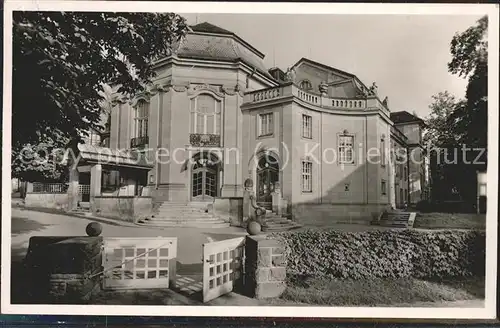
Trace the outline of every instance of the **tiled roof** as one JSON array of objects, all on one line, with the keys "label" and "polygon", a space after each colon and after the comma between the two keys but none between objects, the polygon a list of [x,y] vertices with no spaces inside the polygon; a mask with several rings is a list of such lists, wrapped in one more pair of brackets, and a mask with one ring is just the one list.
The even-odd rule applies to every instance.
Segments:
[{"label": "tiled roof", "polygon": [[[178,57],[223,61],[229,61],[234,62],[241,61],[251,66],[267,77],[272,78],[263,62],[264,55],[231,32],[216,26],[209,23],[203,23],[192,26],[192,33],[188,33],[177,49],[176,53]],[[213,35],[200,34],[202,33],[212,33]]]},{"label": "tiled roof", "polygon": [[196,32],[201,32],[212,33],[223,34],[234,35],[234,33],[225,29],[222,28],[214,25],[207,22],[204,22],[191,26],[191,29]]},{"label": "tiled roof", "polygon": [[390,119],[396,124],[415,122],[424,123],[422,119],[406,111],[400,111],[398,112],[392,112],[390,115]]}]

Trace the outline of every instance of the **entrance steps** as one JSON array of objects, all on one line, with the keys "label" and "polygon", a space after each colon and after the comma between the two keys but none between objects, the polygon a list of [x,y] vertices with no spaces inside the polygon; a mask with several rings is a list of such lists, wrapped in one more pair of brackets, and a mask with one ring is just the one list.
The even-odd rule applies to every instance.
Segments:
[{"label": "entrance steps", "polygon": [[299,228],[303,226],[295,222],[284,217],[278,215],[268,210],[267,209],[262,228],[262,232],[278,232],[291,230]]},{"label": "entrance steps", "polygon": [[229,223],[213,215],[211,209],[207,208],[210,203],[202,202],[163,202],[157,209],[155,214],[138,222],[138,225],[162,227],[173,227],[178,228],[182,227],[199,228],[225,228],[230,226]]},{"label": "entrance steps", "polygon": [[402,228],[412,228],[415,220],[416,214],[415,212],[393,211],[383,212],[378,221],[372,222],[374,224],[387,227]]}]

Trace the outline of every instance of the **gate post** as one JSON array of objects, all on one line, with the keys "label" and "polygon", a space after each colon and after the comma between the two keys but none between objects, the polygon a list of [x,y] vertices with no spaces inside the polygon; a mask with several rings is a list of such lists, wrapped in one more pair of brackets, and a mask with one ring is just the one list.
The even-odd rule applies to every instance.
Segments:
[{"label": "gate post", "polygon": [[102,244],[103,240],[102,236],[91,237],[87,236],[77,237],[63,237],[35,236],[30,238],[28,250],[25,261],[28,277],[28,296],[37,303],[61,303],[86,304],[100,289],[101,277],[98,273],[102,270]]},{"label": "gate post", "polygon": [[286,288],[286,263],[284,255],[284,248],[277,239],[266,239],[268,237],[261,235],[255,236],[247,236],[245,242],[245,283],[244,290],[247,295],[259,299],[280,297]]}]

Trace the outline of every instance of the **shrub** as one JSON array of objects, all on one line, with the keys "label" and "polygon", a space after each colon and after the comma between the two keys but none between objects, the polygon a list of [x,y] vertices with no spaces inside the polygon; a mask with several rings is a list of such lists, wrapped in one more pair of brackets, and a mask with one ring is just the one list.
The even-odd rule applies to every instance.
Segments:
[{"label": "shrub", "polygon": [[427,200],[422,200],[418,202],[417,202],[416,206],[416,210],[420,212],[427,213],[432,211],[432,204]]},{"label": "shrub", "polygon": [[460,231],[456,230],[442,231],[395,230],[356,232],[342,232],[330,230],[307,230],[276,233],[270,237],[280,239],[285,247],[285,255],[287,259],[287,274],[293,275],[351,279],[378,278],[400,278],[404,277],[427,278],[441,278],[461,276],[484,276],[485,264],[485,233],[481,231]]}]

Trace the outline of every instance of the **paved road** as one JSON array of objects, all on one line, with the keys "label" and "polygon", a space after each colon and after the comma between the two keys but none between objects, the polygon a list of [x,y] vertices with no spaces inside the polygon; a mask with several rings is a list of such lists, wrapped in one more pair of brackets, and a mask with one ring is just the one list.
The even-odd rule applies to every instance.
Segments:
[{"label": "paved road", "polygon": [[[203,229],[185,228],[163,229],[132,226],[119,226],[120,222],[112,220],[107,223],[101,223],[103,228],[102,236],[107,237],[178,237],[178,261],[184,265],[200,263],[201,257],[202,245],[210,241],[217,241],[241,236],[247,234],[242,229],[233,227],[218,229]],[[65,215],[44,213],[18,208],[12,208],[12,219],[11,223],[12,239],[11,239],[13,262],[24,257],[27,249],[30,236],[73,236],[86,235],[85,228],[93,219],[81,218]]]}]

